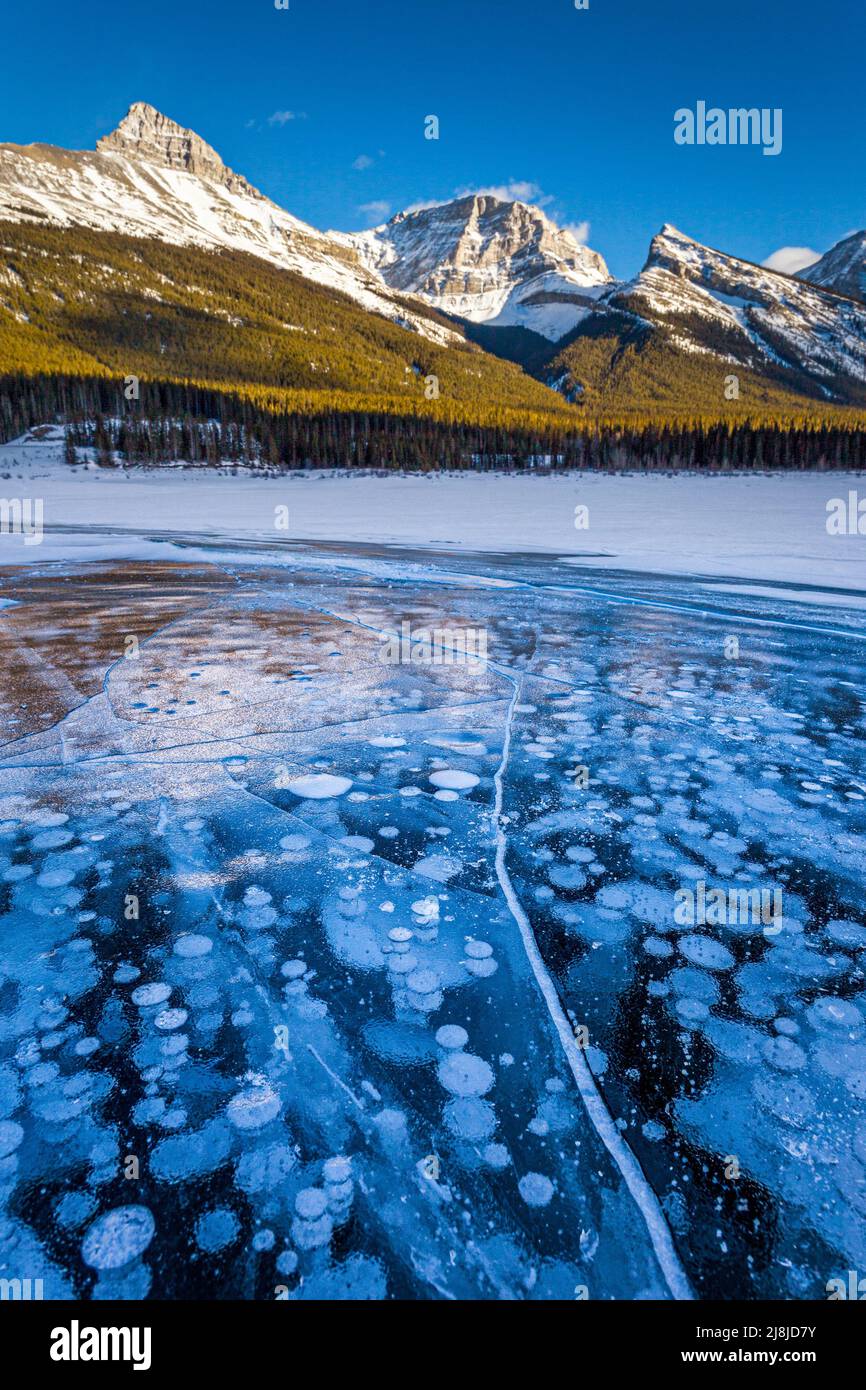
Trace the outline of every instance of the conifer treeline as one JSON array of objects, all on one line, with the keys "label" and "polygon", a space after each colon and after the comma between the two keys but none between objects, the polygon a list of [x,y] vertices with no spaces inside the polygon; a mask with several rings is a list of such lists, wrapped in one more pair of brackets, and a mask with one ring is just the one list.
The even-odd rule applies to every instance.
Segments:
[{"label": "conifer treeline", "polygon": [[729,470],[866,469],[866,432],[862,419],[840,410],[838,420],[799,417],[773,423],[692,419],[676,421],[598,419],[577,423],[528,416],[530,423],[479,424],[459,418],[371,409],[267,409],[248,396],[175,383],[148,383],[147,403],[124,400],[123,384],[109,378],[41,377],[0,377],[0,435],[5,442],[35,425],[56,420],[68,424],[71,447],[95,446],[105,464],[114,450],[130,463],[158,465],[178,460],[214,466],[222,463],[284,469],[311,467],[416,469],[421,470],[545,466],[587,469],[708,469]]}]

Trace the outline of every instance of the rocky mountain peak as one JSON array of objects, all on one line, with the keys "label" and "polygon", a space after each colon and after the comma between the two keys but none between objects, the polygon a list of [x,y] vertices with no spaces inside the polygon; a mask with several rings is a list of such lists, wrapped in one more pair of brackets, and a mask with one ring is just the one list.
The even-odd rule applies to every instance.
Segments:
[{"label": "rocky mountain peak", "polygon": [[225,166],[218,153],[193,131],[182,127],[146,102],[135,102],[115,130],[96,142],[99,153],[118,154],[128,158],[183,171],[218,183],[234,192],[258,197],[257,191],[244,179]]},{"label": "rocky mountain peak", "polygon": [[524,326],[555,340],[571,329],[586,307],[587,296],[612,282],[603,258],[549,219],[539,207],[482,191],[464,194],[452,200],[402,212],[385,225],[347,238],[357,251],[361,261],[396,290],[417,294],[446,312],[478,322],[502,326]]},{"label": "rocky mountain peak", "polygon": [[866,230],[860,230],[845,238],[834,246],[816,263],[798,272],[798,278],[818,286],[866,303]]}]

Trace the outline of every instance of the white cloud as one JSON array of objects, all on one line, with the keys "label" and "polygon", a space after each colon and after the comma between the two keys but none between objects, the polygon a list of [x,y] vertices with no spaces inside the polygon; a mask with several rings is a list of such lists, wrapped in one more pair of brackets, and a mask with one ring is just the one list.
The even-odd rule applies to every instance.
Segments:
[{"label": "white cloud", "polygon": [[279,110],[272,113],[267,119],[269,125],[278,125],[282,126],[297,119],[303,119],[303,113],[298,113],[288,110]]},{"label": "white cloud", "polygon": [[352,166],[354,170],[362,171],[371,167],[374,162],[373,158],[365,154],[362,154],[354,161]]},{"label": "white cloud", "polygon": [[577,243],[584,246],[588,243],[590,232],[590,223],[587,219],[577,223],[565,223],[562,230],[569,232]]},{"label": "white cloud", "polygon": [[367,217],[371,226],[375,226],[385,221],[389,217],[391,210],[391,204],[384,200],[374,200],[374,201],[361,205],[359,210]]},{"label": "white cloud", "polygon": [[458,191],[457,197],[478,196],[490,196],[506,202],[517,201],[532,202],[540,206],[550,202],[551,198],[543,193],[538,185],[530,181],[512,181],[506,184],[478,187],[465,188]]},{"label": "white cloud", "polygon": [[429,200],[421,200],[408,205],[403,211],[407,214],[424,211],[438,207],[445,206],[452,199],[431,199]]},{"label": "white cloud", "polygon": [[791,275],[812,265],[821,259],[821,253],[805,247],[786,246],[777,250],[764,261],[763,265],[767,268]]}]

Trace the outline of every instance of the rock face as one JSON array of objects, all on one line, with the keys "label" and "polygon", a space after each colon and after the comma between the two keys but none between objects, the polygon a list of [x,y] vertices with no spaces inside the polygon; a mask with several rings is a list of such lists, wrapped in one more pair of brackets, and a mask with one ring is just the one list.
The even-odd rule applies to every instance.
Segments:
[{"label": "rock face", "polygon": [[242,177],[226,167],[217,152],[194,132],[180,126],[147,103],[136,101],[114,131],[97,141],[97,150],[101,153],[118,154],[127,158],[184,171],[220,184],[233,192],[258,197],[263,196]]},{"label": "rock face", "polygon": [[800,279],[866,303],[866,230],[861,230],[839,242],[816,263],[798,273]]},{"label": "rock face", "polygon": [[469,195],[440,206],[401,213],[385,225],[349,238],[362,260],[391,287],[419,295],[442,311],[495,326],[522,325],[555,340],[575,326],[598,293],[613,282],[602,256],[578,242],[571,233],[556,226],[540,209],[518,201],[505,201],[491,195]]},{"label": "rock face", "polygon": [[866,372],[866,308],[801,280],[739,259],[705,246],[666,224],[652,242],[647,263],[636,278],[607,292],[597,306],[597,315],[613,310],[634,320],[634,325],[665,332],[680,352],[717,357],[722,363],[741,364],[755,370],[782,369],[795,389],[828,400],[847,400],[854,386],[859,401]]},{"label": "rock face", "polygon": [[145,103],[135,103],[115,131],[99,140],[97,151],[72,151],[41,144],[27,145],[0,144],[0,219],[83,227],[138,237],[150,237],[172,244],[245,251],[351,297],[363,307],[408,327],[438,343],[457,342],[460,336],[433,316],[422,302],[408,303],[364,265],[346,240],[327,236],[278,206],[224,164],[217,153],[203,140]]}]

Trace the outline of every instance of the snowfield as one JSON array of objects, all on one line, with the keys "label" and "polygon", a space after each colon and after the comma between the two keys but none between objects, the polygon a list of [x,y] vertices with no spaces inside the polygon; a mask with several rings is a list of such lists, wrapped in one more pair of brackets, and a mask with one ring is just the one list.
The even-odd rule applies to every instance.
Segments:
[{"label": "snowfield", "polygon": [[[213,474],[203,469],[123,470],[112,472],[84,466],[72,471],[63,462],[59,429],[40,441],[30,436],[0,448],[0,487],[5,497],[42,498],[46,534],[41,545],[25,545],[21,536],[0,534],[0,564],[39,563],[68,557],[97,559],[149,556],[167,558],[170,538],[257,541],[271,562],[301,542],[331,541],[487,553],[531,553],[558,556],[578,568],[777,582],[802,588],[866,591],[866,536],[828,534],[828,504],[853,492],[866,499],[866,478],[841,473],[703,476],[604,475],[526,476],[501,474],[427,475],[390,477],[301,474],[272,479]],[[576,508],[588,507],[588,528],[576,530]]]}]

